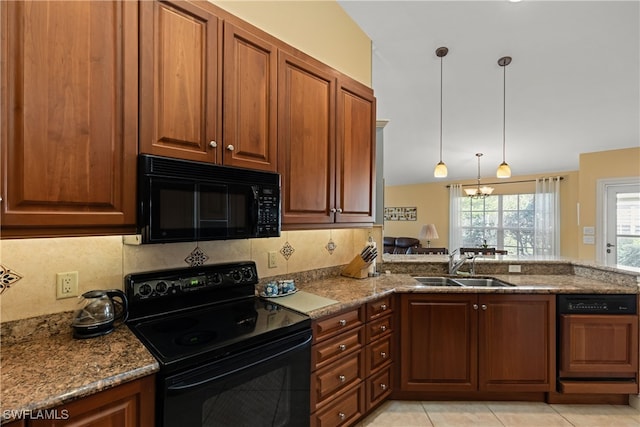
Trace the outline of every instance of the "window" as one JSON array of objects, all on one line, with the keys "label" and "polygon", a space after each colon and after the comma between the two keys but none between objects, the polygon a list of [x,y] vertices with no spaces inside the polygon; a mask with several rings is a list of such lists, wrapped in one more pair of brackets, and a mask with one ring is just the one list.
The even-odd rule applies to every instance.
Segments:
[{"label": "window", "polygon": [[507,250],[510,255],[534,255],[534,208],[535,194],[512,194],[510,195],[492,195],[485,198],[474,199],[466,197],[461,200],[461,215],[462,247],[481,247],[482,245]]}]

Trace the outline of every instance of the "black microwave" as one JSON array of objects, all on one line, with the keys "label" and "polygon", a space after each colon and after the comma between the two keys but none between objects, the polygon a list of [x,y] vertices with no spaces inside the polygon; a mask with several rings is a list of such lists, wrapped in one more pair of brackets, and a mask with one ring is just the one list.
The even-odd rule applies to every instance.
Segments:
[{"label": "black microwave", "polygon": [[274,237],[280,236],[280,174],[274,173],[150,155],[139,155],[138,176],[138,231],[142,237],[142,243],[160,243]]}]

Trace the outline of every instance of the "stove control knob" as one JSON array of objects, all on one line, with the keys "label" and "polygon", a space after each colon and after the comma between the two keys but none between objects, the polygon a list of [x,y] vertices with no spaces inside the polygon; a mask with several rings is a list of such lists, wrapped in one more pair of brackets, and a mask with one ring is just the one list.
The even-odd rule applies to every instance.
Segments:
[{"label": "stove control knob", "polygon": [[253,276],[253,271],[249,268],[248,268],[243,271],[243,275],[244,279],[251,279]]},{"label": "stove control knob", "polygon": [[168,287],[166,282],[162,281],[161,281],[156,284],[155,289],[159,294],[163,294],[167,291]]},{"label": "stove control knob", "polygon": [[143,296],[145,297],[150,295],[152,291],[152,289],[150,285],[146,283],[145,283],[141,285],[138,290],[139,295]]},{"label": "stove control knob", "polygon": [[237,270],[232,272],[232,277],[235,282],[236,282],[240,281],[242,277],[239,271],[238,272]]},{"label": "stove control knob", "polygon": [[215,271],[212,275],[211,279],[214,285],[215,284],[220,284],[222,281],[222,276],[220,273],[216,272]]}]

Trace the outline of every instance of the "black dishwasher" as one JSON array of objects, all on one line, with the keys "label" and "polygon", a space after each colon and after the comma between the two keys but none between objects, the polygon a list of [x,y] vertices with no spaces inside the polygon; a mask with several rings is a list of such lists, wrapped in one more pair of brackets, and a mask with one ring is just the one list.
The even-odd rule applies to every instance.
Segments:
[{"label": "black dishwasher", "polygon": [[565,393],[593,393],[616,394],[638,393],[638,333],[637,294],[573,294],[557,296],[558,323],[558,391]]}]

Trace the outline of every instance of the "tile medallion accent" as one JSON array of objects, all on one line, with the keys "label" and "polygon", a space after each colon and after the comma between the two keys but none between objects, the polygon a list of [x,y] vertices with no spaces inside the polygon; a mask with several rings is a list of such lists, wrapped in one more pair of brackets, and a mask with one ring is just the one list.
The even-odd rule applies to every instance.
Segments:
[{"label": "tile medallion accent", "polygon": [[327,251],[331,254],[333,254],[333,253],[337,247],[336,243],[330,238],[329,241],[325,247]]},{"label": "tile medallion accent", "polygon": [[197,246],[190,254],[186,259],[185,257],[185,262],[191,266],[189,267],[201,266],[210,258]]},{"label": "tile medallion accent", "polygon": [[295,249],[291,246],[289,242],[287,241],[280,250],[280,252],[287,261],[291,256],[292,256],[295,251]]},{"label": "tile medallion accent", "polygon": [[19,274],[12,271],[8,268],[0,264],[0,294],[2,294],[5,290],[9,289],[12,285],[24,277]]}]

